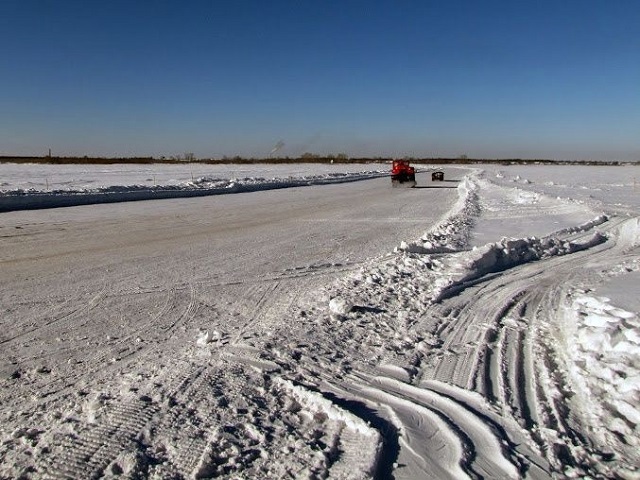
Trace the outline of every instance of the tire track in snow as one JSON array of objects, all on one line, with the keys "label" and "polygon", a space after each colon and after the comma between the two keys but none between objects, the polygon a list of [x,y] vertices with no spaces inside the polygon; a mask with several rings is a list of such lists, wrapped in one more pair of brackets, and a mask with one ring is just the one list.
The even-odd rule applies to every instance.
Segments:
[{"label": "tire track in snow", "polygon": [[422,406],[435,412],[441,416],[452,431],[462,438],[467,447],[468,457],[464,463],[466,468],[470,475],[479,477],[492,476],[497,476],[501,478],[519,478],[519,469],[507,455],[502,440],[483,419],[464,405],[430,390],[411,386],[390,378],[378,377],[373,380],[372,384],[387,392],[408,400],[418,406]]},{"label": "tire track in snow", "polygon": [[[80,420],[73,428],[73,432],[65,435],[59,446],[53,449],[45,463],[40,463],[38,470],[49,472],[50,478],[95,478],[124,475],[128,478],[146,478],[153,475],[162,478],[189,478],[207,466],[211,445],[210,435],[221,427],[213,413],[220,406],[219,401],[222,393],[217,386],[219,379],[215,374],[216,370],[203,365],[198,366],[188,362],[180,362],[167,367],[159,376],[154,376],[143,390],[126,394],[116,392],[113,396],[107,395],[107,401],[96,409],[97,418],[88,422]],[[62,425],[58,428],[63,432],[67,429]],[[54,436],[62,435],[54,432]]]},{"label": "tire track in snow", "polygon": [[158,325],[164,332],[166,336],[179,325],[187,322],[194,317],[198,309],[197,292],[193,284],[189,282],[188,287],[188,302],[186,308],[178,315],[174,316],[164,325]]},{"label": "tire track in snow", "polygon": [[382,417],[391,422],[396,427],[395,434],[401,448],[393,474],[395,479],[430,478],[440,479],[451,478],[519,478],[529,467],[526,460],[520,455],[511,451],[513,444],[499,423],[481,412],[488,407],[484,401],[477,401],[475,406],[468,402],[470,393],[465,393],[460,396],[451,392],[451,387],[447,387],[441,392],[433,388],[417,387],[389,377],[375,376],[358,372],[339,382],[328,375],[324,376],[324,388],[339,394],[341,398],[353,398],[352,413],[362,416],[360,402],[370,405]]},{"label": "tire track in snow", "polygon": [[[519,307],[523,307],[522,298],[524,293],[520,291],[510,292],[507,302],[497,307],[497,311],[491,313],[491,320],[487,322],[482,352],[478,358],[478,370],[472,375],[475,379],[483,378],[481,391],[487,399],[492,402],[511,397],[519,391],[511,387],[517,382],[509,374],[511,365],[516,365],[521,357],[521,344],[508,340],[515,340],[510,333],[510,329],[506,328],[507,317]],[[480,369],[485,369],[481,374]]]},{"label": "tire track in snow", "polygon": [[184,364],[177,368],[168,369],[169,378],[163,377],[162,382],[162,393],[164,404],[171,407],[169,416],[160,417],[154,425],[154,444],[171,445],[170,450],[165,453],[166,459],[157,472],[164,476],[186,477],[197,470],[210,445],[208,437],[219,425],[214,416],[209,415],[204,423],[199,423],[199,416],[195,408],[205,413],[213,411],[212,405],[216,405],[222,393],[214,388],[217,381],[215,371],[203,365],[199,366]]},{"label": "tire track in snow", "polygon": [[[36,320],[31,323],[34,327],[24,330],[20,330],[20,334],[0,340],[0,346],[18,340],[23,339],[34,333],[53,328],[59,324],[87,314],[98,306],[107,296],[107,284],[105,283],[100,290],[89,299],[86,304],[72,309],[70,312],[64,313],[57,317],[43,322]],[[50,310],[40,315],[40,318],[46,319],[49,315]]]},{"label": "tire track in snow", "polygon": [[[557,429],[563,415],[555,410],[553,397],[537,382],[535,389],[531,385],[539,378],[540,356],[536,355],[536,370],[526,370],[525,365],[531,366],[531,361],[526,359],[527,345],[520,342],[533,342],[539,339],[525,334],[515,335],[505,328],[505,321],[514,313],[523,312],[525,304],[528,311],[535,310],[538,304],[534,302],[536,297],[542,297],[541,302],[549,301],[548,295],[538,293],[536,286],[542,284],[539,275],[525,271],[534,268],[541,268],[536,265],[506,273],[506,278],[501,278],[467,289],[458,297],[447,303],[464,303],[468,306],[461,310],[461,322],[468,328],[484,331],[484,336],[477,348],[473,350],[475,356],[457,365],[458,385],[467,386],[487,399],[504,418],[512,418],[529,430],[533,430],[533,439],[538,441],[542,450],[547,443],[534,433],[542,426]],[[535,327],[537,319],[533,318],[527,323]],[[445,377],[439,376],[437,380],[448,381]],[[553,308],[549,302],[544,308]],[[546,415],[541,415],[541,408],[545,410]],[[536,422],[543,418],[543,424]],[[536,396],[530,397],[535,390]]]},{"label": "tire track in snow", "polygon": [[[68,367],[52,378],[43,377],[30,386],[34,396],[45,398],[50,401],[62,398],[73,392],[79,384],[97,374],[104,374],[105,372],[122,370],[127,365],[134,365],[143,358],[158,356],[163,344],[171,337],[177,326],[189,321],[198,310],[197,291],[190,285],[186,296],[183,288],[173,287],[166,291],[162,306],[145,322],[132,324],[133,328],[122,325],[122,335],[105,342],[99,342],[99,346],[91,356],[83,359],[81,363],[69,362]],[[66,355],[73,358],[75,350],[84,352],[84,347],[76,346],[67,349],[59,348],[55,355]],[[94,298],[108,299],[110,295],[104,292]],[[29,361],[37,361],[36,357]],[[88,337],[91,342],[94,337]]]},{"label": "tire track in snow", "polygon": [[[575,283],[575,279],[588,277],[592,268],[600,264],[610,266],[625,248],[614,240],[587,250],[519,266],[497,275],[488,276],[433,307],[437,315],[448,316],[452,323],[438,330],[438,335],[443,339],[442,346],[450,355],[432,354],[427,364],[437,364],[432,372],[424,371],[419,374],[419,385],[428,385],[431,378],[474,390],[487,398],[506,426],[512,418],[530,435],[530,444],[533,449],[528,458],[545,471],[547,467],[534,459],[540,451],[555,471],[562,471],[565,467],[589,468],[581,463],[581,448],[591,448],[590,442],[580,430],[579,412],[572,412],[568,400],[571,396],[563,371],[557,363],[556,354],[549,345],[546,328],[553,322],[561,300],[566,294],[565,286]],[[613,231],[619,227],[620,220],[613,220],[600,228]],[[572,238],[579,238],[586,233],[573,233]]]},{"label": "tire track in snow", "polygon": [[[145,400],[136,399],[123,404],[111,406],[109,414],[105,420],[95,424],[86,424],[82,426],[78,433],[67,435],[54,449],[53,456],[44,468],[46,472],[45,478],[59,479],[78,478],[97,478],[110,474],[116,474],[122,471],[122,467],[115,462],[120,454],[137,450],[137,436],[155,413],[156,408]],[[145,468],[142,464],[137,468]]]},{"label": "tire track in snow", "polygon": [[470,478],[468,462],[469,457],[475,454],[467,440],[448,424],[445,419],[432,410],[421,405],[377,389],[366,390],[362,392],[367,397],[385,406],[380,410],[387,410],[387,415],[398,430],[399,442],[403,449],[398,460],[398,465],[405,465],[407,455],[412,457],[405,475],[401,467],[394,470],[395,478],[456,479]]}]

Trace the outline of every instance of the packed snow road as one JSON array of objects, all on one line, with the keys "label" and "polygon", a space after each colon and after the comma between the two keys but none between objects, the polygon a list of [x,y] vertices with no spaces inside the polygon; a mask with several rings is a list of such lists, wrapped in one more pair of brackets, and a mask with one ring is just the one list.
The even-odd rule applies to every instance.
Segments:
[{"label": "packed snow road", "polygon": [[[149,459],[138,459],[140,448],[130,448],[148,422],[161,421],[152,429],[162,435],[187,435],[175,444],[171,460],[154,468],[159,473],[170,467],[176,475],[189,476],[200,463],[209,464],[204,450],[219,429],[200,425],[201,435],[189,434],[183,417],[199,412],[208,418],[212,413],[210,402],[222,402],[209,389],[224,389],[224,381],[214,379],[215,368],[202,367],[213,360],[193,359],[196,341],[220,340],[227,358],[218,375],[227,376],[235,349],[245,358],[254,352],[241,349],[248,339],[269,336],[288,319],[290,309],[316,297],[318,288],[373,257],[387,253],[403,239],[416,238],[448,211],[457,198],[456,189],[392,189],[388,178],[361,182],[194,199],[164,200],[1,214],[0,221],[1,251],[0,303],[2,307],[1,364],[4,386],[1,395],[3,433],[15,436],[16,442],[1,449],[4,465],[22,466],[28,472],[80,478],[119,469],[127,470],[127,461],[136,465],[133,471],[155,467]],[[259,387],[239,381],[238,373],[230,374],[233,389]],[[191,445],[199,436],[203,451]],[[117,460],[118,455],[132,456],[129,460]]]}]

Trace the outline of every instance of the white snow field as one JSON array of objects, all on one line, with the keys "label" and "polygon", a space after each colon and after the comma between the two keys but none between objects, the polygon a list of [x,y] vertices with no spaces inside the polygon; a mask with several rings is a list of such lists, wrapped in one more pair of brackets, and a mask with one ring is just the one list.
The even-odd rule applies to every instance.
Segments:
[{"label": "white snow field", "polygon": [[[392,188],[388,178],[378,178],[381,165],[250,166],[241,174],[220,171],[197,173],[224,182],[258,185],[251,193],[23,210],[14,203],[0,217],[0,478],[397,478],[640,478],[640,198],[640,167],[529,166],[445,168],[445,182],[433,182],[423,166],[415,189]],[[0,166],[0,203],[12,197],[88,195],[91,183],[111,193],[144,184],[131,173],[110,182],[97,167],[67,167],[60,178],[70,186],[65,190],[33,178],[54,177],[39,166]],[[200,188],[189,173],[157,169],[155,187]],[[319,185],[348,172],[355,182]]]}]

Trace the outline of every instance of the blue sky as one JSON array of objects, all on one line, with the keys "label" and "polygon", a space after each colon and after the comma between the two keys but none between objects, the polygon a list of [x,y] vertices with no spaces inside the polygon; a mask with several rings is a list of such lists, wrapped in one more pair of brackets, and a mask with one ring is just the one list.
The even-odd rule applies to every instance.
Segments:
[{"label": "blue sky", "polygon": [[548,0],[528,1],[456,0],[442,1],[258,0],[178,1],[4,0],[0,1],[0,154],[44,155],[50,147],[55,155],[156,156],[193,152],[197,157],[266,156],[280,139],[286,144],[279,153],[296,157],[305,152],[392,156],[460,156],[491,158],[619,159],[640,161],[640,0]]}]

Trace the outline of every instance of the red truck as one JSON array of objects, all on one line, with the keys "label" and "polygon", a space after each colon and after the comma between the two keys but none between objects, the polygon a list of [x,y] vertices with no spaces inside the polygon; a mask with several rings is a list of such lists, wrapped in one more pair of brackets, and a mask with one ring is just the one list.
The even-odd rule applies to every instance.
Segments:
[{"label": "red truck", "polygon": [[391,176],[393,187],[401,186],[408,187],[416,187],[415,172],[415,168],[410,166],[408,160],[393,160]]}]

